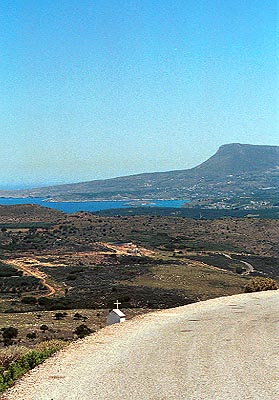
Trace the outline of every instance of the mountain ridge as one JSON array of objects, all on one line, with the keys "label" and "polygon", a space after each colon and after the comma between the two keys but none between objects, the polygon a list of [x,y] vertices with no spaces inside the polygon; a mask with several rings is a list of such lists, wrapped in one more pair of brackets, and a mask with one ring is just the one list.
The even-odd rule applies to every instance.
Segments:
[{"label": "mountain ridge", "polygon": [[258,180],[259,185],[279,187],[279,146],[257,145],[234,143],[221,145],[216,153],[207,160],[193,168],[181,170],[174,170],[163,172],[149,172],[106,179],[51,186],[26,190],[6,191],[0,191],[0,197],[44,197],[48,199],[66,201],[129,199],[136,198],[191,198],[197,196],[201,197],[218,189],[221,194],[225,195],[228,191],[228,185],[234,187],[235,192],[244,191],[250,191],[258,187],[254,180]]},{"label": "mountain ridge", "polygon": [[[193,169],[201,170],[210,165],[211,169],[215,168],[215,173],[219,173],[216,169],[215,161],[217,161],[223,165],[222,173],[224,174],[228,173],[230,174],[242,172],[256,171],[279,167],[279,146],[257,145],[235,143],[220,146],[218,150],[214,155],[204,162]],[[236,158],[238,162],[235,164]]]}]

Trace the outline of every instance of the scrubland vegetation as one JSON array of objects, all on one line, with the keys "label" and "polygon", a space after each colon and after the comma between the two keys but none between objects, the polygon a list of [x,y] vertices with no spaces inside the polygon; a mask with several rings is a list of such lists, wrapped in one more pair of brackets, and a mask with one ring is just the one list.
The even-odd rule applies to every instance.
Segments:
[{"label": "scrubland vegetation", "polygon": [[275,280],[270,278],[265,278],[257,277],[251,280],[246,284],[244,289],[246,293],[256,292],[263,291],[271,290],[275,290],[279,289],[279,286],[278,281]]},{"label": "scrubland vegetation", "polygon": [[50,340],[52,341],[42,342],[32,349],[29,349],[22,346],[12,346],[0,350],[0,392],[6,389],[12,385],[16,379],[20,378],[24,374],[39,364],[59,350],[65,347],[67,343],[60,340]]},{"label": "scrubland vegetation", "polygon": [[[184,218],[147,215],[143,216],[123,216],[105,217],[83,212],[68,215],[50,210],[40,215],[40,207],[35,206],[30,215],[26,207],[1,218],[0,243],[1,258],[0,269],[0,319],[1,337],[0,346],[1,384],[3,389],[31,367],[42,361],[54,352],[53,340],[62,340],[63,344],[104,327],[108,311],[118,298],[128,318],[152,310],[174,307],[221,296],[259,290],[277,289],[279,276],[279,246],[278,242],[279,220],[241,219],[197,220]],[[247,263],[253,266],[254,270],[247,269]]]}]

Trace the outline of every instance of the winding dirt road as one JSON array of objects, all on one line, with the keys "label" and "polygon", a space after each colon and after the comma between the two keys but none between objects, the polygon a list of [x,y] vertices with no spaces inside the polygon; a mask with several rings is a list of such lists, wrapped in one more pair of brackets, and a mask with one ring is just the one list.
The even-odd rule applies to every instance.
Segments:
[{"label": "winding dirt road", "polygon": [[242,272],[242,275],[248,275],[253,272],[254,272],[254,267],[249,263],[245,261],[240,260],[240,262],[244,264],[246,266],[246,270],[243,274]]},{"label": "winding dirt road", "polygon": [[265,292],[239,295],[216,299],[145,315],[128,322],[108,327],[91,336],[73,344],[34,370],[6,394],[7,400],[154,400],[277,400],[279,396],[279,291]]},{"label": "winding dirt road", "polygon": [[[245,261],[241,260],[236,260],[245,265],[246,269],[242,274],[243,275],[248,275],[253,272],[255,271],[253,266],[249,263]],[[222,255],[231,260],[235,260],[231,257],[231,255],[225,253],[221,253]]]},{"label": "winding dirt road", "polygon": [[42,294],[41,296],[47,297],[51,296],[55,293],[57,289],[53,286],[48,283],[47,282],[47,275],[40,271],[36,267],[32,266],[35,265],[39,263],[38,260],[29,258],[21,258],[23,259],[19,259],[9,260],[7,263],[14,266],[19,269],[26,273],[27,275],[35,277],[41,280],[42,284],[47,288],[49,292],[46,294]]}]

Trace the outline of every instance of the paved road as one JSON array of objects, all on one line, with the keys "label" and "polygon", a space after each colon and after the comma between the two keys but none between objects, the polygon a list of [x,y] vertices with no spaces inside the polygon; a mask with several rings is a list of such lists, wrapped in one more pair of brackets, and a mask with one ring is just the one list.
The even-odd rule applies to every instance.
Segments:
[{"label": "paved road", "polygon": [[71,346],[33,371],[10,391],[6,396],[9,400],[158,400],[249,400],[277,400],[279,396],[279,291],[266,292],[240,295],[217,299],[146,315],[126,323],[111,326]]}]

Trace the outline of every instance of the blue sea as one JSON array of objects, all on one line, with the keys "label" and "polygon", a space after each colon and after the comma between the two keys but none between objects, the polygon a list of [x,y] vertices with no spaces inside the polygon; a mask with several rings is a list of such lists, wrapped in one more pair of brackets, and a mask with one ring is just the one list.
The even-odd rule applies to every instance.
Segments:
[{"label": "blue sea", "polygon": [[16,199],[10,198],[0,198],[0,205],[28,204],[37,204],[42,206],[51,208],[68,213],[71,213],[79,211],[83,211],[94,212],[102,210],[118,208],[135,207],[166,207],[179,208],[189,200],[136,200],[114,201],[99,201],[77,202],[48,202],[41,198],[20,198]]}]

